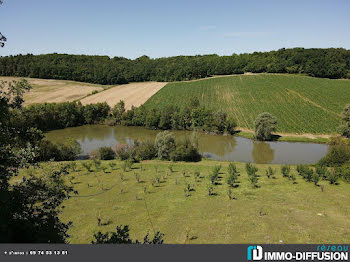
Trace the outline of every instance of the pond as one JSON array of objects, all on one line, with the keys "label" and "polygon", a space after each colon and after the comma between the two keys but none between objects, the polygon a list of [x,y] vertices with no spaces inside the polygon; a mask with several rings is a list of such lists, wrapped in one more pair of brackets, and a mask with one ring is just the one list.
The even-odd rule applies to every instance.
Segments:
[{"label": "pond", "polygon": [[[315,163],[323,157],[327,153],[328,145],[311,143],[277,142],[260,142],[245,138],[234,136],[211,135],[202,133],[199,133],[199,149],[203,156],[210,159],[224,161],[229,161],[248,162],[266,164],[310,164]],[[46,134],[46,137],[53,142],[59,142],[69,138],[76,139],[81,145],[83,155],[87,155],[98,148],[105,146],[113,147],[117,144],[132,144],[135,140],[144,141],[149,140],[153,141],[160,130],[151,130],[139,127],[114,126],[114,127],[103,125],[88,125],[51,131]],[[192,131],[172,131],[175,135],[177,140],[183,139],[187,136],[191,136]]]}]

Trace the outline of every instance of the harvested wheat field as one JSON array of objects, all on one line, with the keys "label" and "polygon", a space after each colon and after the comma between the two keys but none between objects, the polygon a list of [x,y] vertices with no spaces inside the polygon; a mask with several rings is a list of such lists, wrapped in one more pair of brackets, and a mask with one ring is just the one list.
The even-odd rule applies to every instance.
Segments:
[{"label": "harvested wheat field", "polygon": [[141,83],[135,83],[127,84],[116,86],[104,91],[97,94],[92,95],[81,100],[82,104],[86,105],[87,104],[91,104],[101,102],[106,102],[112,107],[122,99],[125,103],[125,108],[130,109],[132,105],[137,107],[141,105],[146,102],[149,98],[159,91],[163,87],[168,83],[162,82],[143,82]]},{"label": "harvested wheat field", "polygon": [[[25,105],[36,103],[51,102],[64,102],[78,100],[90,94],[94,91],[101,91],[108,86],[97,85],[79,82],[62,80],[43,79],[29,78],[24,78],[34,87],[24,95]],[[0,81],[7,81],[18,80],[21,78],[15,77],[0,77]]]}]

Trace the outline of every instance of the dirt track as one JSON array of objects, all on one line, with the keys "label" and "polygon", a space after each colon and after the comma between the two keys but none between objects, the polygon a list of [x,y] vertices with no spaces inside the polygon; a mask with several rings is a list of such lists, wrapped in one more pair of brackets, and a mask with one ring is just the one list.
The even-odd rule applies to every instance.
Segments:
[{"label": "dirt track", "polygon": [[140,83],[134,83],[116,86],[104,91],[94,95],[89,96],[81,100],[82,104],[89,104],[101,102],[106,102],[112,107],[121,100],[124,100],[126,109],[130,109],[132,105],[135,106],[139,106],[146,102],[147,100],[164,86],[168,83],[162,82],[144,82]]}]

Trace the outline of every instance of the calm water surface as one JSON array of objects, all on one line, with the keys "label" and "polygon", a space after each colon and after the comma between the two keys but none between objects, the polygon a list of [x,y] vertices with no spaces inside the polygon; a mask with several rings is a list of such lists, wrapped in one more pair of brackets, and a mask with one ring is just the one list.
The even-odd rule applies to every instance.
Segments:
[{"label": "calm water surface", "polygon": [[[321,159],[327,152],[329,145],[308,143],[274,142],[258,142],[245,138],[233,136],[210,135],[199,133],[199,147],[200,151],[205,157],[216,160],[262,163],[285,164],[304,164],[314,163]],[[69,128],[48,132],[46,136],[50,141],[57,142],[62,141],[68,138],[76,139],[82,146],[82,154],[86,155],[95,150],[103,146],[108,146],[112,147],[118,144],[132,144],[135,140],[144,141],[149,140],[153,141],[159,130],[151,130],[140,127],[131,127],[119,126],[113,127],[102,125],[87,125],[85,126]],[[177,140],[183,139],[187,136],[191,135],[192,131],[173,131]]]}]

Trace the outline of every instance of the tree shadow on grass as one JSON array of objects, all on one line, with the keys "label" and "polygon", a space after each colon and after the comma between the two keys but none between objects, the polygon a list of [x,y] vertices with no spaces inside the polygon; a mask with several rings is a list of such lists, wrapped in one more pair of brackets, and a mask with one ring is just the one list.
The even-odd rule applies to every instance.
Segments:
[{"label": "tree shadow on grass", "polygon": [[273,134],[272,136],[271,134],[271,138],[270,141],[277,141],[282,137],[279,135]]}]

